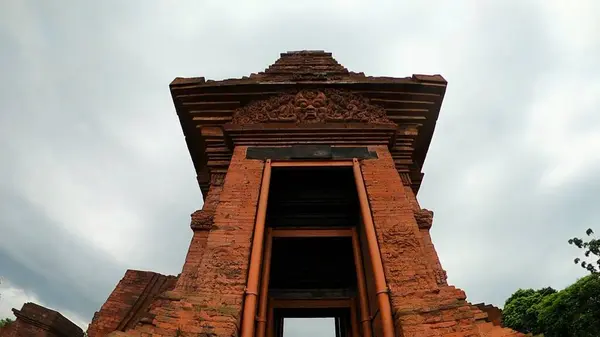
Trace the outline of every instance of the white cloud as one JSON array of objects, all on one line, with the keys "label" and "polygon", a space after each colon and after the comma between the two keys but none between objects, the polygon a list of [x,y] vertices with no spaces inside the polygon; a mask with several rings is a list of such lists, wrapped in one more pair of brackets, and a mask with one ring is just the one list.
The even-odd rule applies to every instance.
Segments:
[{"label": "white cloud", "polygon": [[524,120],[527,127],[526,145],[549,161],[546,170],[540,178],[542,186],[548,188],[558,187],[566,184],[600,166],[600,133],[597,128],[600,124],[600,119],[596,115],[596,107],[600,105],[600,79],[596,77],[582,81],[581,74],[574,75],[568,74],[553,73],[541,78],[527,114],[528,118]]},{"label": "white cloud", "polygon": [[11,286],[5,278],[0,285],[0,318],[6,318],[15,319],[14,315],[12,311],[13,308],[20,309],[24,303],[29,302],[34,302],[38,303],[36,297],[32,293],[22,289]]},{"label": "white cloud", "polygon": [[600,22],[598,19],[598,13],[600,13],[600,4],[596,1],[588,1],[566,2],[558,0],[543,1],[539,9],[543,13],[542,17],[546,19],[546,29],[553,38],[558,46],[563,47],[557,50],[569,56],[568,61],[577,63],[581,62],[581,58],[590,57],[594,56],[585,54],[593,51],[597,51],[600,46],[600,37],[598,33],[600,30]]}]

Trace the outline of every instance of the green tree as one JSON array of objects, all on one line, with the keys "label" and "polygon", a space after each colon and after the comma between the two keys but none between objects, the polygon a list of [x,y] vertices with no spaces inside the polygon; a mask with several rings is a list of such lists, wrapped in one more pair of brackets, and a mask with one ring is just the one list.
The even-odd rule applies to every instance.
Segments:
[{"label": "green tree", "polygon": [[600,285],[600,274],[595,273],[580,279],[569,287],[557,292],[551,288],[546,288],[538,290],[528,289],[519,289],[507,300],[503,312],[503,325],[524,333],[543,334],[544,337],[600,337]]},{"label": "green tree", "polygon": [[0,319],[0,328],[1,328],[12,322],[13,320],[9,318],[4,318],[6,319]]},{"label": "green tree", "polygon": [[538,326],[542,327],[545,337],[596,337],[600,336],[600,296],[600,275],[596,274],[592,274],[580,279],[572,285],[559,292],[546,297],[543,301],[536,305],[535,309],[538,313]]},{"label": "green tree", "polygon": [[[588,229],[585,234],[589,237],[588,241],[583,240],[585,239],[575,237],[568,240],[568,243],[577,247],[584,250],[585,259],[577,258],[574,260],[575,264],[580,264],[582,268],[587,270],[593,274],[598,273],[600,268],[600,240],[595,237],[592,229]],[[590,261],[591,260],[597,260],[595,261]]]},{"label": "green tree", "polygon": [[503,311],[503,324],[506,326],[518,331],[525,333],[539,333],[543,331],[538,324],[538,313],[536,306],[549,296],[556,293],[556,290],[548,287],[537,290],[529,289],[519,289],[506,300]]},{"label": "green tree", "polygon": [[594,235],[593,230],[589,229],[585,232],[589,239],[585,240],[577,237],[568,240],[569,244],[584,250],[584,259],[579,258],[575,259],[575,263],[580,265],[592,274],[578,280],[570,286],[558,292],[551,288],[544,288],[539,290],[527,289],[519,289],[507,299],[503,312],[503,322],[506,326],[525,333],[543,334],[544,337],[600,337],[600,283],[600,241]]}]

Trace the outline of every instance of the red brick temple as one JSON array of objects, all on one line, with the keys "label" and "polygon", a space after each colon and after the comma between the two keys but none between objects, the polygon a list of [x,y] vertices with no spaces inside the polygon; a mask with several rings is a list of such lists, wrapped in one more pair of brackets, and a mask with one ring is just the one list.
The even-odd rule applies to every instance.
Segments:
[{"label": "red brick temple", "polygon": [[201,78],[177,78],[169,85],[204,200],[203,208],[191,214],[193,236],[181,274],[177,277],[129,270],[94,318],[88,329],[89,337],[112,336],[199,336],[284,337],[285,320],[293,318],[325,317],[334,319],[336,337],[430,337],[525,336],[501,326],[498,317],[488,318],[489,308],[468,303],[464,292],[448,284],[430,235],[433,213],[420,207],[416,197],[423,178],[422,169],[448,83],[441,75],[414,75],[404,78],[372,77],[348,71],[325,51],[286,52],[265,71],[242,78],[213,81]]}]

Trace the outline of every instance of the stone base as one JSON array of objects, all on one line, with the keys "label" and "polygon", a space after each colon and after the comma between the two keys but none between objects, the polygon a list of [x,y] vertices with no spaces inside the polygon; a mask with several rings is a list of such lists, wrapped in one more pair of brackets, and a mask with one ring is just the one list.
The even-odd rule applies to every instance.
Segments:
[{"label": "stone base", "polygon": [[413,296],[412,308],[417,307],[421,309],[411,309],[411,303],[407,303],[406,308],[396,308],[394,313],[396,334],[403,337],[480,337],[525,336],[524,334],[496,325],[488,321],[488,314],[477,307],[467,302],[463,291],[451,286],[442,286],[438,291],[419,294],[419,304],[415,303]]},{"label": "stone base", "polygon": [[[487,313],[466,301],[463,291],[451,286],[443,286],[438,291],[420,294],[420,309],[395,308],[394,314],[396,335],[403,337],[524,337],[527,335],[496,325],[489,321]],[[201,302],[199,297],[178,298],[181,296],[170,291],[162,297],[170,299],[160,307],[155,308],[151,313],[156,317],[150,322],[140,322],[136,327],[125,332],[116,332],[107,336],[118,337],[135,337],[158,336],[163,337],[190,336],[197,337],[238,336],[239,330],[239,314],[235,308],[224,306],[210,306],[196,304]]]}]

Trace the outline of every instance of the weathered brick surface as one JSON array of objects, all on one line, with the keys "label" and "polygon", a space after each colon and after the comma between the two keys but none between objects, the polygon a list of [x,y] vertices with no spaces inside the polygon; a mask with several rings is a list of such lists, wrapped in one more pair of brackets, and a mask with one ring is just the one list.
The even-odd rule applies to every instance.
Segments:
[{"label": "weathered brick surface", "polygon": [[[429,234],[430,224],[419,224],[427,214],[422,214],[412,190],[405,188],[397,171],[391,155],[386,147],[375,146],[370,149],[378,152],[378,159],[362,161],[361,167],[376,230],[387,282],[389,286],[397,336],[408,337],[466,337],[487,336],[492,337],[524,335],[486,322],[487,314],[466,302],[466,296],[464,292],[446,284],[445,276]],[[442,271],[444,277],[440,280]]]},{"label": "weathered brick surface", "polygon": [[413,213],[418,226],[424,250],[425,256],[433,269],[436,282],[441,285],[447,285],[446,274],[442,267],[438,256],[433,244],[430,234],[430,228],[432,227],[433,217],[433,212],[425,209],[421,209],[421,208],[411,186],[405,184],[404,189],[405,194],[413,210]]},{"label": "weathered brick surface", "polygon": [[379,243],[389,287],[393,293],[392,302],[395,307],[401,307],[408,304],[405,297],[411,298],[414,293],[433,290],[437,288],[432,267],[424,257],[425,249],[414,215],[413,208],[405,192],[401,179],[395,168],[395,164],[386,146],[377,146],[370,149],[377,151],[379,159],[362,161],[361,167]]},{"label": "weathered brick surface", "polygon": [[[151,320],[141,321],[135,328],[123,333],[115,332],[110,336],[237,336],[238,332],[251,243],[264,164],[260,161],[245,159],[246,148],[238,147],[234,152],[233,159],[223,185],[212,184],[205,206],[191,223],[195,231],[182,273],[174,289],[161,295],[149,309]],[[523,335],[490,323],[487,313],[468,303],[464,292],[446,284],[445,276],[429,234],[433,213],[421,209],[411,189],[403,186],[387,147],[371,147],[378,152],[379,159],[362,161],[361,165],[384,265],[385,274],[389,286],[397,336],[408,337],[506,337]],[[363,249],[374,335],[381,336],[381,327],[370,263],[364,246]],[[358,235],[365,237],[361,229]]]},{"label": "weathered brick surface", "polygon": [[196,230],[192,240],[183,271],[174,291],[166,293],[164,301],[150,310],[154,318],[151,324],[141,324],[118,336],[175,336],[179,334],[186,336],[237,336],[241,318],[241,308],[247,276],[251,244],[264,165],[262,161],[245,159],[246,147],[236,147],[221,189],[212,184],[202,211],[214,212],[210,231]]},{"label": "weathered brick surface", "polygon": [[12,309],[17,319],[12,323],[0,330],[0,337],[83,337],[83,330],[56,311],[43,307],[33,303],[25,303],[21,310]]},{"label": "weathered brick surface", "polygon": [[502,324],[502,310],[492,305],[483,303],[479,303],[474,305],[476,307],[480,310],[486,313],[487,315],[486,321],[493,323],[494,325],[501,326]]},{"label": "weathered brick surface", "polygon": [[88,328],[88,337],[100,337],[110,332],[117,330],[123,330],[135,326],[144,315],[158,295],[174,287],[176,279],[174,276],[165,276],[154,272],[133,270],[127,270],[123,278],[118,284],[105,303],[98,312],[96,312]]},{"label": "weathered brick surface", "polygon": [[0,336],[6,337],[10,337],[14,336],[14,332],[17,328],[19,324],[19,323],[14,321],[0,328]]},{"label": "weathered brick surface", "polygon": [[209,233],[214,224],[214,218],[217,207],[219,203],[221,193],[223,189],[223,174],[213,174],[213,181],[204,202],[202,210],[196,211],[192,216],[192,222],[191,227],[195,231],[188,251],[183,269],[176,286],[176,292],[185,293],[193,293],[197,291],[199,283],[198,280],[201,266],[208,240]]},{"label": "weathered brick surface", "polygon": [[197,290],[199,274],[199,270],[207,243],[209,231],[194,231],[193,235],[183,268],[175,289],[178,292],[192,292]]},{"label": "weathered brick surface", "polygon": [[18,320],[0,330],[0,336],[5,337],[19,337],[23,336],[40,337],[55,337],[56,335],[35,325],[29,324],[20,320]]}]

